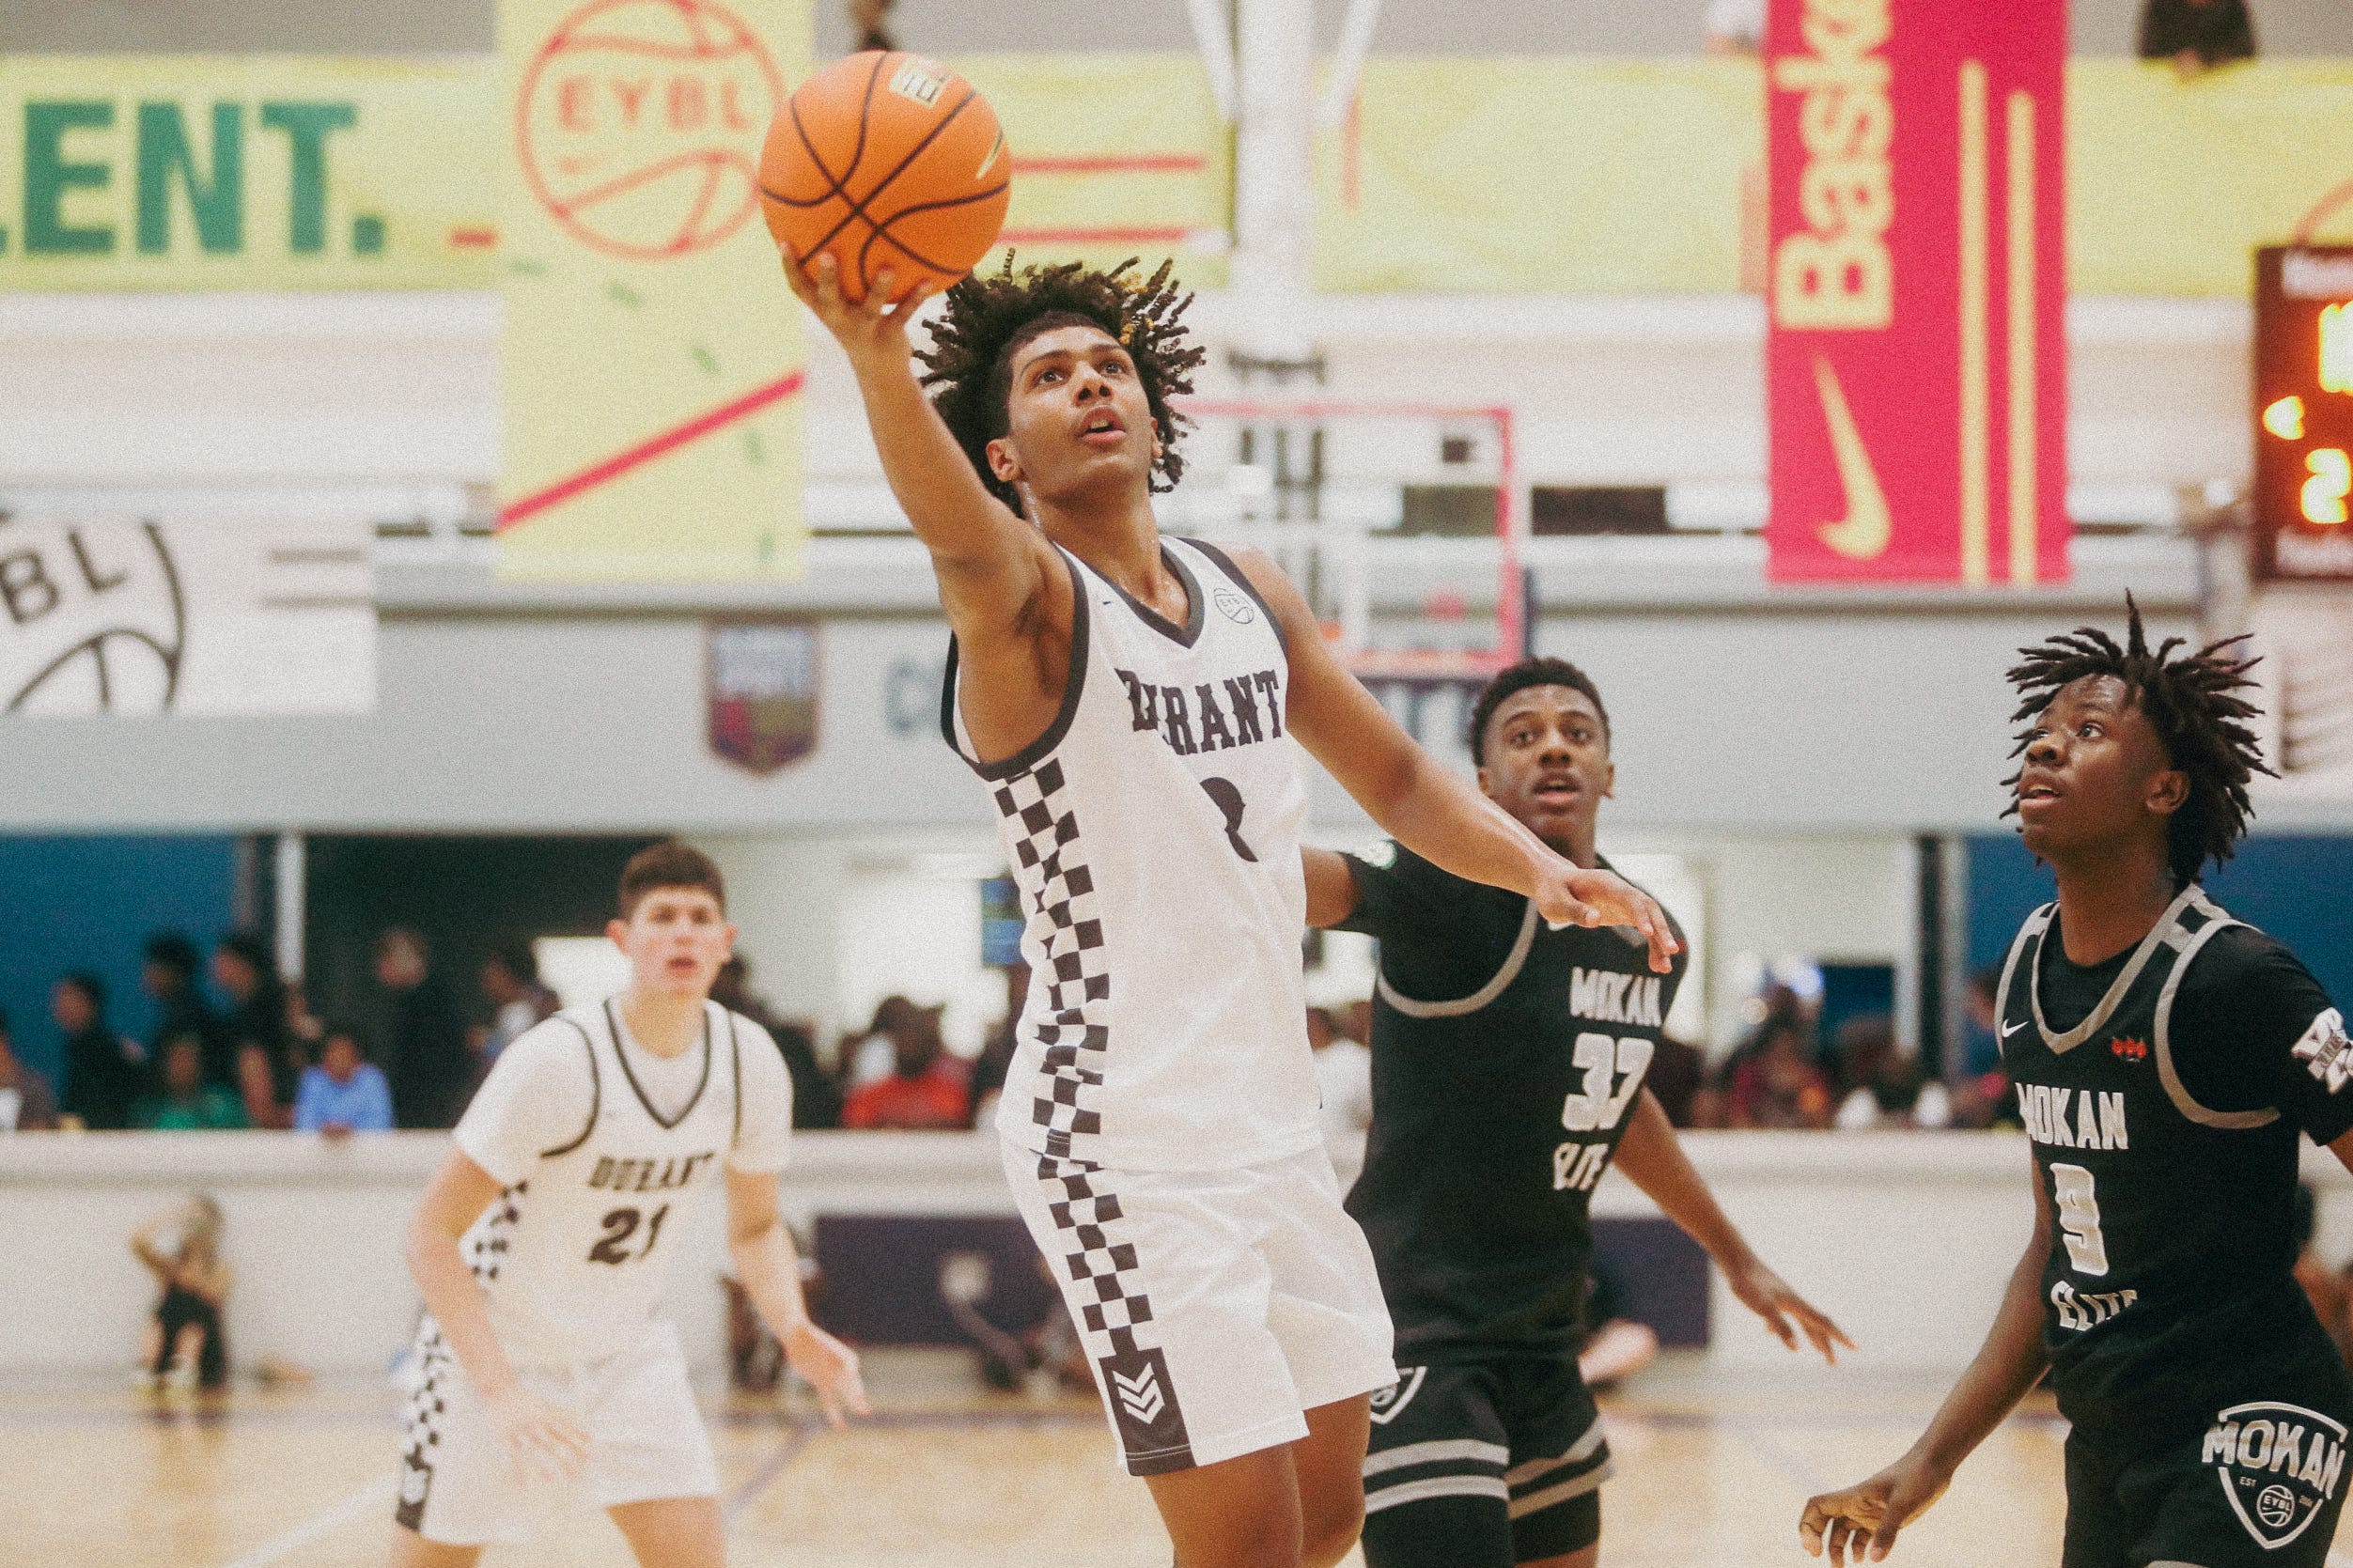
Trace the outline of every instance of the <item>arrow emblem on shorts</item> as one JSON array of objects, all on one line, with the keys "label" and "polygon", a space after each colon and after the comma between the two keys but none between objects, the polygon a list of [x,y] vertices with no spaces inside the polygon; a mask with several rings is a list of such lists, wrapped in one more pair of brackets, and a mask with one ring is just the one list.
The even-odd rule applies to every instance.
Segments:
[{"label": "arrow emblem on shorts", "polygon": [[1110,1375],[1119,1403],[1129,1415],[1139,1422],[1149,1425],[1162,1411],[1166,1403],[1151,1367],[1145,1366],[1131,1378],[1114,1371]]},{"label": "arrow emblem on shorts", "polygon": [[1846,518],[1818,525],[1819,537],[1835,551],[1853,559],[1874,559],[1885,551],[1892,536],[1892,520],[1885,496],[1834,371],[1822,356],[1815,360],[1815,378],[1847,508]]}]

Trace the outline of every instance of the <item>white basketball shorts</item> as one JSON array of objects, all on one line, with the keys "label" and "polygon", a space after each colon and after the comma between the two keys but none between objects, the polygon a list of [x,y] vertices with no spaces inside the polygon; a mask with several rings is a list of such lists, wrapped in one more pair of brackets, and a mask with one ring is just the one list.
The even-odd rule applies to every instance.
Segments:
[{"label": "white basketball shorts", "polygon": [[1083,1337],[1128,1473],[1147,1476],[1205,1465],[1303,1437],[1305,1410],[1386,1387],[1395,1381],[1391,1327],[1368,1245],[1344,1208],[1330,1159],[1320,1145],[1280,1160],[1226,1171],[1138,1172],[1041,1155],[1007,1141],[1003,1156],[1018,1206],[1051,1266]]},{"label": "white basketball shorts", "polygon": [[[673,1326],[658,1321],[648,1325],[642,1341],[622,1353],[569,1366],[516,1369],[522,1387],[568,1412],[591,1437],[587,1460],[575,1492],[600,1509],[647,1499],[717,1495],[718,1482],[711,1448],[693,1398],[685,1359]],[[429,1328],[421,1338],[404,1424],[404,1447],[396,1518],[429,1541],[457,1545],[520,1543],[530,1538],[535,1518],[564,1492],[519,1480],[480,1397],[436,1332]]]}]

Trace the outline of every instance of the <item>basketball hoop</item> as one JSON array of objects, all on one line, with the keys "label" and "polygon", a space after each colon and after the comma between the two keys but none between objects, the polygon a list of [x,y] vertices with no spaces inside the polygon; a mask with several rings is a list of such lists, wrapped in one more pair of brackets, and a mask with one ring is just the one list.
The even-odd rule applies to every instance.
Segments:
[{"label": "basketball hoop", "polygon": [[[1317,399],[1191,398],[1177,404],[1200,427],[1191,444],[1188,476],[1166,514],[1180,531],[1226,536],[1266,549],[1301,583],[1336,651],[1367,684],[1474,686],[1525,655],[1531,630],[1522,560],[1528,511],[1515,448],[1513,412],[1505,406]],[[1410,524],[1410,497],[1482,488],[1492,489],[1492,532],[1417,540]],[[1375,605],[1385,602],[1397,621],[1399,581],[1376,583],[1376,573],[1442,574],[1415,601],[1419,618],[1404,635],[1376,631]],[[1479,612],[1492,602],[1492,635]]]}]

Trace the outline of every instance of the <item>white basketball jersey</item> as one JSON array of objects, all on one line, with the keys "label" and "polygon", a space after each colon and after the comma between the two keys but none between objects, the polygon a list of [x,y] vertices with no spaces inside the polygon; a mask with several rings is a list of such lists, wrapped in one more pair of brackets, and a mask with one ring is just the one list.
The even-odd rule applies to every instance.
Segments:
[{"label": "white basketball jersey", "polygon": [[1027,917],[1022,946],[1034,974],[997,1119],[1002,1134],[1039,1153],[1135,1170],[1214,1170],[1276,1159],[1318,1145],[1317,1086],[1304,1033],[1301,974],[1304,892],[1298,839],[1307,802],[1301,757],[1285,724],[1288,660],[1274,618],[1241,572],[1214,547],[1166,538],[1162,559],[1187,590],[1187,623],[1174,626],[1065,551],[1074,591],[1070,675],[1062,706],[1049,730],[1015,758],[979,766],[958,707],[953,643],[943,713],[950,742],[991,784],[1003,839]]},{"label": "white basketball jersey", "polygon": [[620,1044],[617,1006],[610,1001],[600,1006],[565,1010],[540,1028],[575,1031],[593,1088],[590,1111],[576,1139],[540,1152],[528,1175],[507,1188],[463,1236],[460,1249],[487,1297],[491,1326],[511,1361],[526,1365],[574,1363],[617,1353],[638,1343],[659,1312],[668,1254],[682,1233],[680,1209],[708,1192],[741,1131],[742,1063],[740,1035],[752,1030],[717,1003],[706,1002],[703,1034],[689,1050],[701,1053],[701,1073],[692,1098],[667,1117],[641,1090]]}]

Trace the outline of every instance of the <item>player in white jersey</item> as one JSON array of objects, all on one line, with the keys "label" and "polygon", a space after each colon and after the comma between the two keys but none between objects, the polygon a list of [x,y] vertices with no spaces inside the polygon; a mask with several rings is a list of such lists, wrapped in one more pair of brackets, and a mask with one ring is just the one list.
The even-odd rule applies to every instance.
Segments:
[{"label": "player in white jersey", "polygon": [[1176,396],[1203,357],[1178,323],[1187,301],[1166,280],[1069,265],[970,279],[950,290],[927,356],[931,399],[914,375],[906,326],[921,292],[898,300],[886,272],[861,305],[844,303],[831,256],[806,274],[787,256],[787,279],[848,351],[889,483],[930,555],[954,638],[945,723],[951,740],[989,783],[1027,917],[1023,947],[1035,975],[997,1122],[1016,1197],[1077,1318],[1128,1469],[1146,1479],[1183,1568],[1322,1568],[1344,1557],[1361,1528],[1369,1393],[1394,1381],[1388,1320],[1363,1236],[1345,1214],[1321,1139],[1300,990],[1304,894],[1297,835],[1305,808],[1302,743],[1392,834],[1457,874],[1511,888],[1557,923],[1635,924],[1663,970],[1674,940],[1658,907],[1608,873],[1581,871],[1423,753],[1329,651],[1301,594],[1262,556],[1161,538],[1150,505],[1157,476],[1178,474]]},{"label": "player in white jersey", "polygon": [[647,1568],[718,1568],[725,1557],[716,1475],[675,1328],[660,1312],[665,1237],[681,1234],[685,1209],[724,1186],[729,1250],[741,1283],[835,1423],[866,1410],[855,1354],[808,1321],[791,1240],[779,1217],[776,1187],[790,1130],[790,1081],[779,1051],[760,1026],[709,1001],[712,981],[734,943],[719,872],[700,851],[668,841],[638,853],[624,870],[611,937],[631,959],[631,986],[600,1006],[567,1010],[526,1032],[503,1052],[466,1113],[407,1234],[407,1259],[426,1301],[407,1414],[393,1557],[396,1568],[471,1568],[485,1545],[525,1536],[537,1483],[575,1479],[605,1509]]}]

